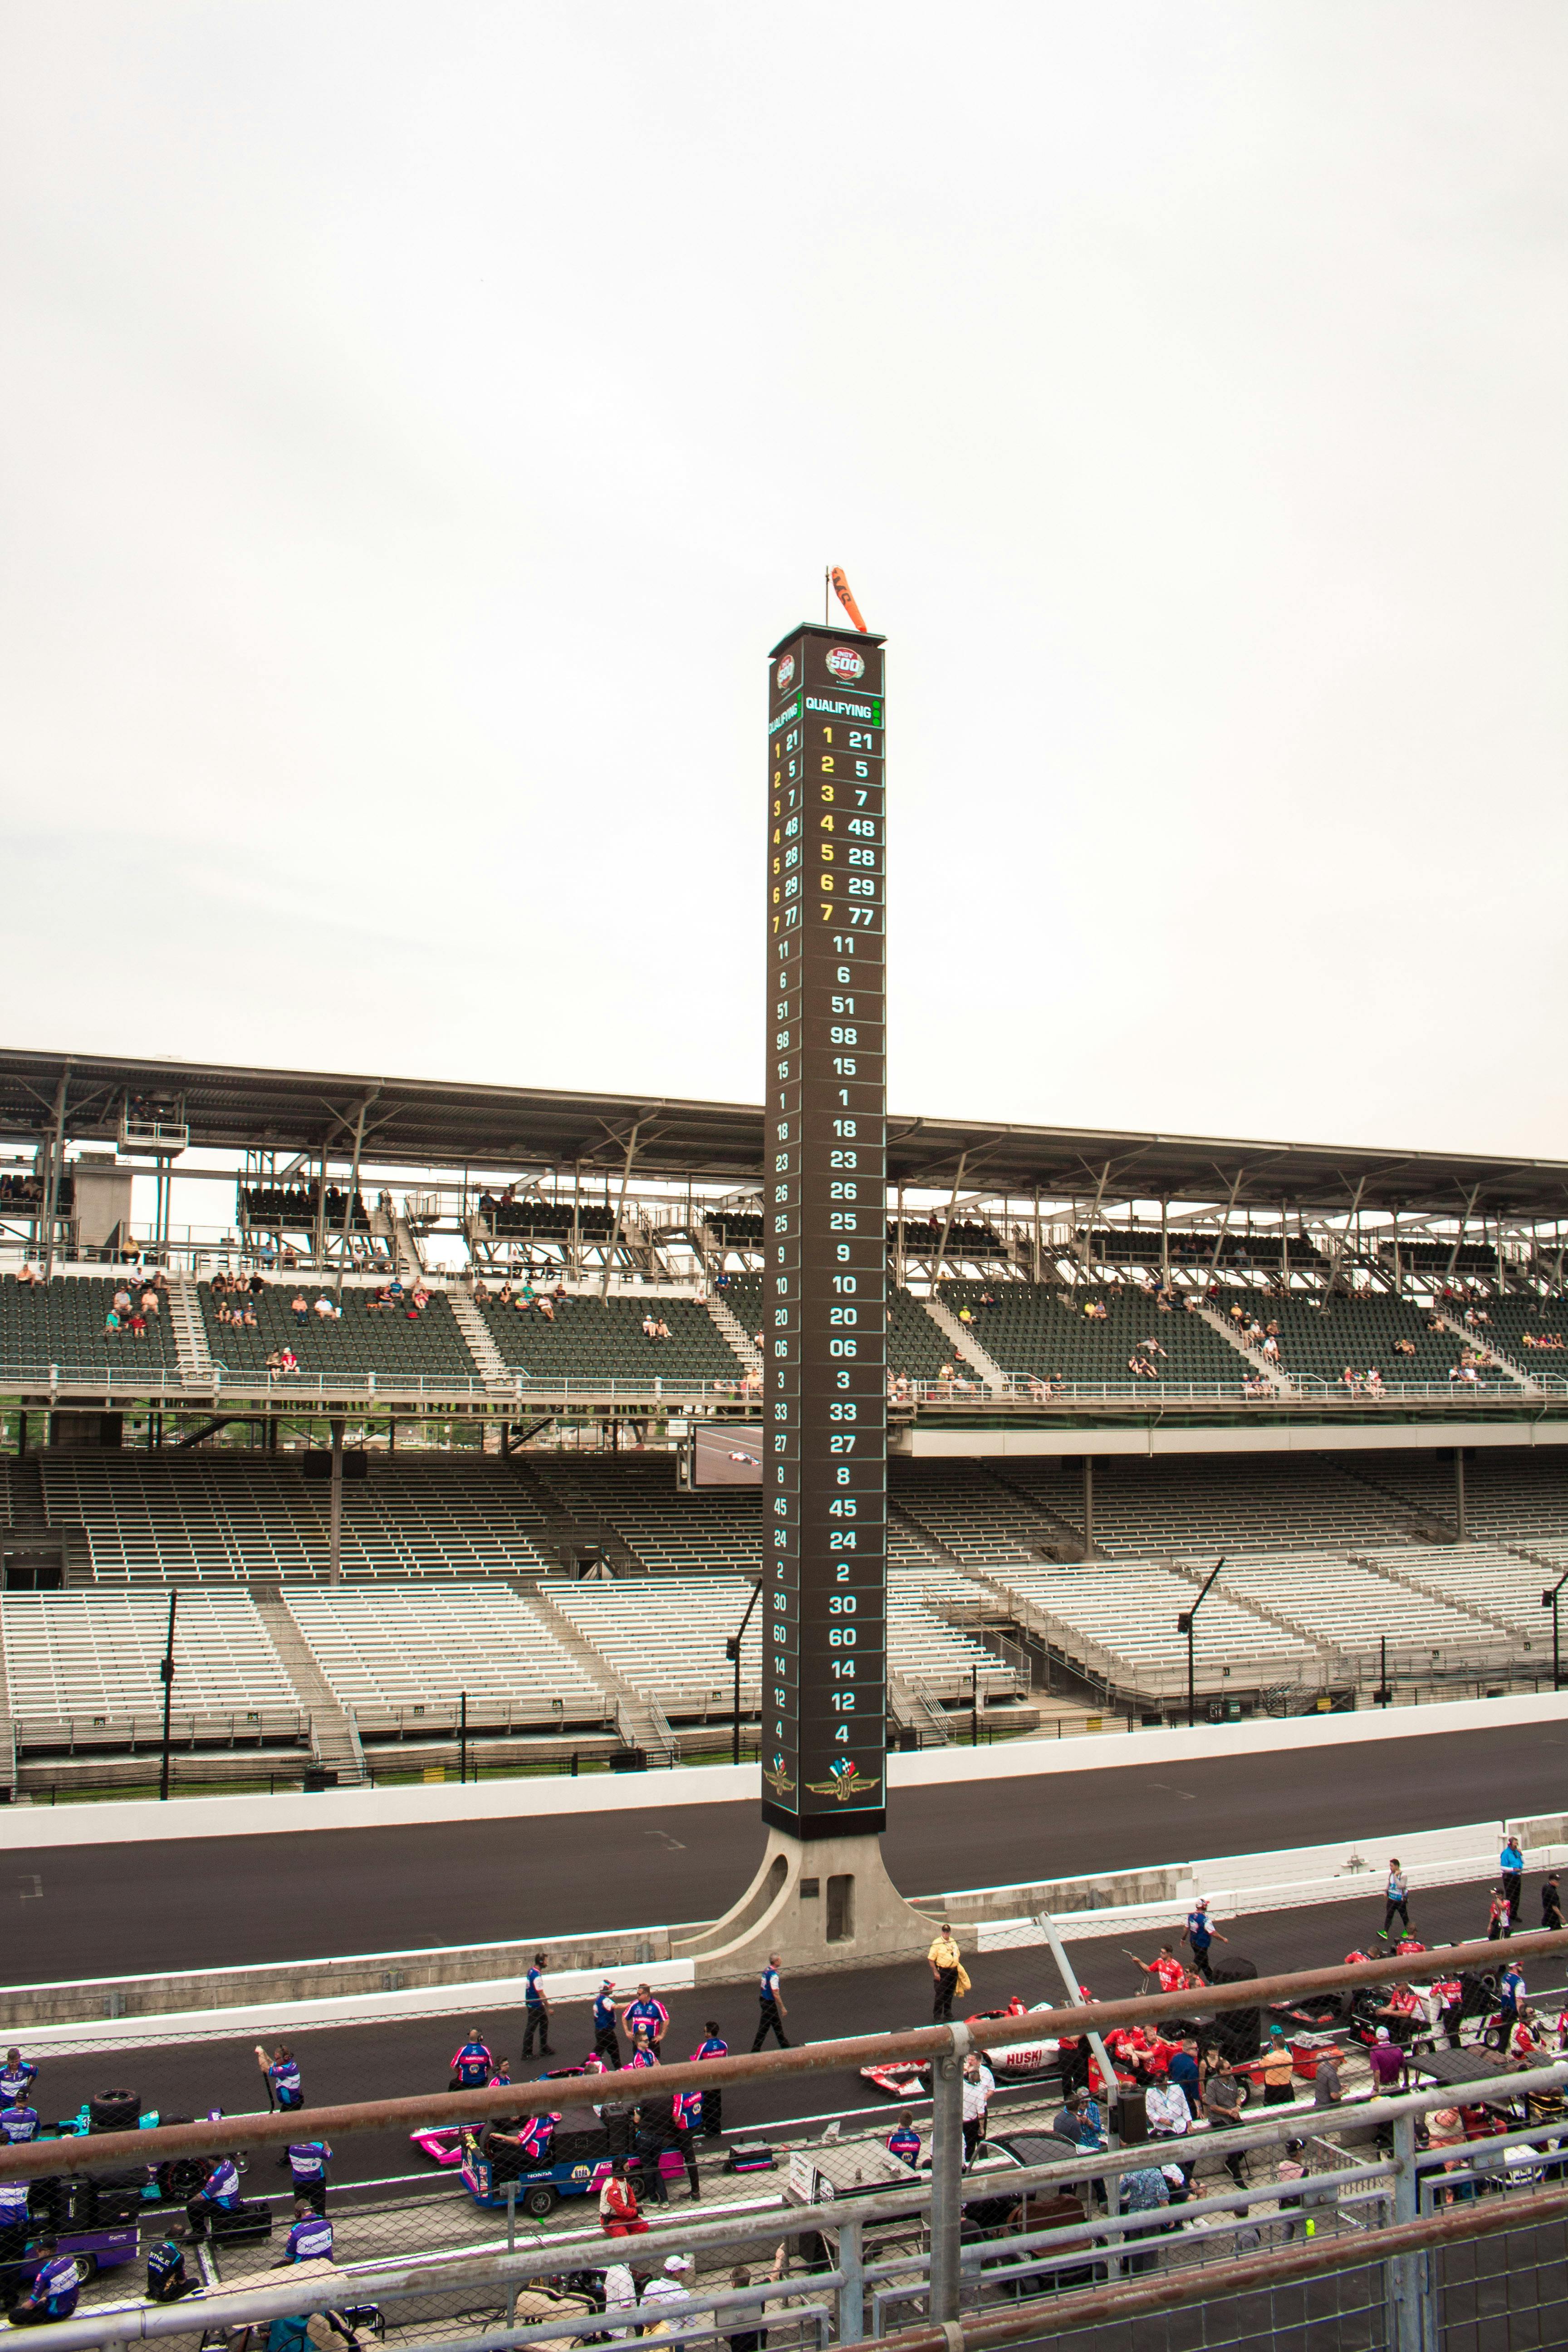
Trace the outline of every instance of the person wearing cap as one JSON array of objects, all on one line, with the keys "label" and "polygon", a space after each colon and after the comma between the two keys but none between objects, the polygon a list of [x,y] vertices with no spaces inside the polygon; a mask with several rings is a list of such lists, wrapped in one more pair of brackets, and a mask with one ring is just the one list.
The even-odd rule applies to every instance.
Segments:
[{"label": "person wearing cap", "polygon": [[294,2221],[289,2233],[283,2256],[274,2268],[318,2259],[331,2261],[333,2245],[333,2227],[324,2213],[317,2210],[309,2197],[300,2193],[294,2200]]},{"label": "person wearing cap", "polygon": [[8,2105],[26,2103],[33,2083],[37,2075],[37,2065],[23,2059],[18,2049],[12,2047],[6,2051],[5,2067],[0,2072],[0,2103]]},{"label": "person wearing cap", "polygon": [[933,1986],[933,2021],[951,2021],[953,1995],[968,1989],[959,1947],[952,1935],[951,1925],[944,1921],[928,1950],[927,1958]]},{"label": "person wearing cap", "polygon": [[662,2272],[655,2274],[648,2282],[643,2295],[643,2306],[681,2301],[692,2293],[695,2274],[694,2262],[689,2254],[676,2253],[666,2259]]},{"label": "person wearing cap", "polygon": [[1187,1916],[1184,1937],[1191,1949],[1194,1972],[1207,1983],[1213,1982],[1210,1951],[1213,1941],[1225,1943],[1229,1941],[1215,1928],[1209,1915],[1209,1898],[1200,1895]]},{"label": "person wearing cap", "polygon": [[75,2254],[60,2254],[55,2235],[46,2232],[37,2240],[36,2252],[42,2259],[27,2293],[8,2313],[9,2325],[22,2326],[68,2319],[76,2308],[81,2280]]},{"label": "person wearing cap", "polygon": [[1269,2043],[1262,2056],[1260,2070],[1264,2087],[1264,2105],[1293,2104],[1294,2099],[1294,2061],[1292,2053],[1280,2027],[1275,2026],[1270,2029]]},{"label": "person wearing cap", "polygon": [[606,1975],[592,2005],[594,2033],[594,2054],[617,2072],[622,2063],[616,2027],[617,2013],[615,2000],[615,1979]]},{"label": "person wearing cap", "polygon": [[1376,2038],[1368,2052],[1368,2060],[1373,2080],[1374,2095],[1389,2095],[1401,2079],[1405,2064],[1405,2053],[1392,2040],[1388,2027],[1380,2024],[1376,2029]]}]

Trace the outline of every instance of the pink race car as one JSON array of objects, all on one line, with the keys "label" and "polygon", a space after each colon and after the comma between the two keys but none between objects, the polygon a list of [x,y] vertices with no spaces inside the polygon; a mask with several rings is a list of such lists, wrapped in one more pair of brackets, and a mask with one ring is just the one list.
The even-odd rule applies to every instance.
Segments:
[{"label": "pink race car", "polygon": [[[460,2124],[419,2126],[410,2135],[411,2145],[432,2162],[445,2168],[459,2167],[463,2159],[462,2137],[466,2126]],[[601,2063],[556,2067],[539,2079],[547,2080],[605,2071]]]},{"label": "pink race car", "polygon": [[[1058,2055],[1058,2042],[1042,2035],[1029,2036],[1026,2026],[1019,2040],[992,2048],[987,2053],[988,2063],[998,2080],[1017,2079],[1034,2075],[1049,2067]],[[929,2062],[897,2062],[861,2068],[861,2078],[883,2093],[904,2100],[929,2094]],[[1016,1995],[1005,2007],[974,2014],[965,2021],[969,2024],[1006,2019],[1026,2020],[1032,2013],[1029,2006]],[[1035,2004],[1037,2011],[1049,2010],[1051,2002]]]}]

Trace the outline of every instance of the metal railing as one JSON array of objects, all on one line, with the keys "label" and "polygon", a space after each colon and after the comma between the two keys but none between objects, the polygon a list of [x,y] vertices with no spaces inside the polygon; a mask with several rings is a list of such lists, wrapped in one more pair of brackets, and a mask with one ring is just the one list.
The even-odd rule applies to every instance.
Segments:
[{"label": "metal railing", "polygon": [[[73,1755],[79,1748],[115,1747],[132,1752],[158,1749],[164,1733],[161,1712],[147,1714],[81,1711],[53,1716],[17,1709],[13,1717],[17,1746],[27,1750],[63,1748]],[[189,1749],[199,1745],[231,1748],[310,1742],[312,1720],[306,1711],[266,1707],[260,1709],[201,1710],[172,1715],[170,1731],[173,1745]]]},{"label": "metal railing", "polygon": [[[515,2327],[512,2299],[527,2284],[650,2253],[691,2255],[693,2293],[656,2309],[676,2336],[701,2342],[754,2319],[786,2329],[775,2343],[884,2338],[906,2352],[951,2352],[1017,2339],[1049,2340],[1079,2321],[1202,2305],[1292,2277],[1376,2273],[1361,2307],[1381,2325],[1357,2340],[1425,2352],[1444,2321],[1445,2273],[1433,2250],[1568,2219],[1568,2189],[1539,2183],[1568,2171],[1567,2063],[1489,2074],[1411,2095],[1272,2109],[1263,2121],[1152,2142],[1067,2149],[1045,2162],[963,2158],[962,2075],[966,2053],[1005,2044],[1019,2030],[1009,2017],[660,2068],[661,2094],[899,2062],[931,2067],[931,2172],[820,2199],[811,2164],[782,2209],[775,2196],[716,2219],[661,2221],[655,2236],[627,2247],[589,2227],[517,2236],[513,2203],[503,2241],[451,2244],[280,2278],[272,2273],[203,2294],[199,2311],[127,2299],[81,2311],[50,2329],[58,2352],[216,2330],[374,2300],[403,2336],[435,2322],[452,2352],[452,2317],[480,2315],[469,2349],[625,2335],[628,2312],[575,2310]],[[71,2141],[68,2168],[77,2176],[361,2133],[458,2126],[647,2095],[647,2075],[623,2073],[274,2115],[253,2114]],[[1054,2038],[1256,2008],[1395,1981],[1411,1962],[1399,1955],[1352,1967],[1035,2013],[1033,2028]],[[1423,2148],[1418,2126],[1435,2109],[1472,2105],[1490,2109],[1499,2129],[1483,2144]],[[723,2284],[737,2252],[795,2242],[807,2276]],[[0,2148],[0,2179],[58,2175],[63,2149],[57,2140]],[[1301,2177],[1248,2181],[1246,2161],[1280,2151],[1286,2140],[1310,2143]],[[1169,2164],[1185,2201],[1146,2210],[1135,2179]],[[1445,1976],[1484,1962],[1491,1948],[1473,1943],[1427,1952],[1424,1968]],[[1568,1952],[1568,1934],[1519,1936],[1510,1952],[1525,1961]],[[1189,2176],[1210,2158],[1231,2170],[1218,2196]],[[1526,2256],[1526,2267],[1562,2261],[1556,2240]],[[1075,2213],[1031,2210],[1066,2193]],[[1467,2201],[1446,2211],[1430,2209],[1453,2189]],[[889,2324],[913,2315],[916,2326],[887,2337]],[[651,2324],[651,2297],[629,2323]]]}]

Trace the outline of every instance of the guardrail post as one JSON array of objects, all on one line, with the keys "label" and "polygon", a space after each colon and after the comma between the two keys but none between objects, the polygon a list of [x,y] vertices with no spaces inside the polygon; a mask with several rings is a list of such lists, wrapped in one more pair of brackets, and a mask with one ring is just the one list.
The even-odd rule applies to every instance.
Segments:
[{"label": "guardrail post", "polygon": [[[1386,2264],[1391,2342],[1394,2352],[1427,2352],[1435,2340],[1430,2299],[1431,2263],[1424,2253],[1417,2252],[1395,2257]],[[1415,2116],[1407,2113],[1395,2118],[1393,2126],[1394,2176],[1393,2218],[1395,2224],[1417,2219],[1419,2187],[1415,2161]]]},{"label": "guardrail post", "polygon": [[862,2227],[858,2221],[846,2219],[837,2224],[838,2250],[837,2267],[843,2274],[843,2282],[837,2292],[837,2338],[840,2343],[862,2340],[865,2329]]},{"label": "guardrail post", "polygon": [[959,2315],[960,2261],[963,2153],[963,2077],[964,2058],[970,2044],[968,2027],[961,2023],[952,2025],[951,2053],[932,2062],[933,2130],[931,2179],[929,2317],[936,2324],[956,2321]]}]

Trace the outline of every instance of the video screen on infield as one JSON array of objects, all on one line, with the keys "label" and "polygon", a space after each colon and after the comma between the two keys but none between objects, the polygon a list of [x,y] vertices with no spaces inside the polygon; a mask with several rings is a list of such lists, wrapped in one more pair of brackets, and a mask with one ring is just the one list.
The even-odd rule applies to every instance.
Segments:
[{"label": "video screen on infield", "polygon": [[762,1431],[759,1425],[714,1425],[700,1423],[696,1431],[692,1468],[693,1486],[759,1486],[762,1482]]}]

